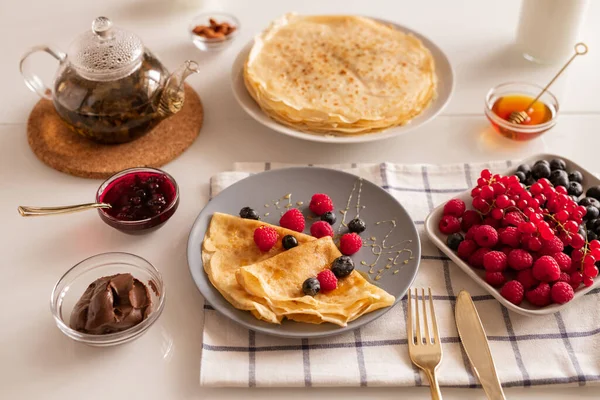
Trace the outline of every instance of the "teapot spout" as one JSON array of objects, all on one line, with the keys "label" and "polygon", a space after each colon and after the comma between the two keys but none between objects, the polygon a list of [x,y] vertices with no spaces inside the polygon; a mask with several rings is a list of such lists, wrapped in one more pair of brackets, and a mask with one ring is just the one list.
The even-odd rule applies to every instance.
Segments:
[{"label": "teapot spout", "polygon": [[184,84],[185,79],[190,75],[199,72],[198,64],[196,62],[188,60],[175,70],[169,77],[161,94],[157,111],[162,118],[168,117],[180,111],[183,106],[185,97]]}]

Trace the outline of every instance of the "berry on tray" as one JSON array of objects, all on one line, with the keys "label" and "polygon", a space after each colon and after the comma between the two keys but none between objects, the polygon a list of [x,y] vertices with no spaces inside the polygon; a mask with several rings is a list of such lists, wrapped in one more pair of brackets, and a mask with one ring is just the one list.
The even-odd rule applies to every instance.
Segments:
[{"label": "berry on tray", "polygon": [[488,272],[501,272],[505,270],[507,266],[507,256],[504,252],[500,251],[490,251],[483,256],[483,263],[484,269]]},{"label": "berry on tray", "polygon": [[350,233],[342,235],[340,239],[340,244],[339,248],[343,255],[351,255],[356,253],[359,251],[363,244],[361,237],[355,233]]},{"label": "berry on tray", "polygon": [[317,221],[312,224],[310,229],[311,235],[317,238],[321,238],[326,236],[330,236],[333,237],[334,233],[333,229],[330,224],[324,221]]},{"label": "berry on tray", "polygon": [[284,249],[288,250],[297,246],[298,246],[298,242],[296,238],[293,236],[291,235],[287,235],[283,237],[282,241],[282,245]]},{"label": "berry on tray", "polygon": [[552,301],[559,304],[563,304],[573,299],[574,295],[574,291],[572,287],[569,283],[565,282],[556,282],[551,288],[551,297]]},{"label": "berry on tray", "polygon": [[302,288],[303,292],[305,295],[314,296],[320,292],[321,288],[320,282],[317,278],[311,277],[307,279],[303,282]]},{"label": "berry on tray", "polygon": [[530,253],[525,250],[521,249],[513,249],[509,254],[507,260],[509,266],[516,271],[520,271],[526,269],[531,268],[533,264],[533,257]]},{"label": "berry on tray", "polygon": [[482,222],[482,218],[480,214],[476,211],[472,210],[468,210],[466,211],[465,211],[462,217],[461,224],[461,229],[465,232],[467,232],[472,226],[476,226],[481,224]]},{"label": "berry on tray", "polygon": [[452,250],[457,251],[459,247],[459,246],[464,239],[463,235],[460,233],[453,233],[447,237],[447,244]]},{"label": "berry on tray", "polygon": [[292,230],[298,232],[303,232],[305,227],[305,219],[301,211],[297,209],[292,208],[283,214],[283,215],[280,219],[279,223],[281,227]]},{"label": "berry on tray", "polygon": [[493,248],[497,244],[499,239],[497,230],[492,227],[488,225],[482,225],[474,232],[474,239],[477,244],[482,247],[489,248]]},{"label": "berry on tray", "polygon": [[315,214],[319,216],[323,215],[324,213],[333,211],[334,207],[333,203],[331,199],[327,194],[317,193],[312,196],[309,206],[309,209]]},{"label": "berry on tray", "polygon": [[516,278],[522,285],[526,290],[538,285],[540,282],[539,280],[535,279],[531,268],[527,268],[529,269],[524,269],[518,272]]},{"label": "berry on tray", "polygon": [[240,210],[239,214],[241,218],[247,219],[258,220],[260,219],[258,213],[253,209],[249,207],[244,207]]},{"label": "berry on tray", "polygon": [[330,225],[334,225],[337,219],[335,213],[331,211],[325,213],[320,216],[320,220],[329,223]]},{"label": "berry on tray", "polygon": [[545,282],[541,282],[538,286],[532,289],[525,292],[525,298],[532,304],[541,307],[551,304],[551,288],[549,284]]},{"label": "berry on tray", "polygon": [[468,260],[468,259],[478,248],[477,244],[472,240],[470,239],[464,239],[459,245],[457,251],[459,257],[464,260]]},{"label": "berry on tray", "polygon": [[443,214],[446,215],[451,215],[456,217],[459,218],[463,215],[466,209],[466,205],[465,205],[464,201],[463,201],[459,199],[452,199],[445,204],[443,210]]},{"label": "berry on tray", "polygon": [[487,271],[485,274],[485,278],[486,282],[492,286],[496,287],[500,287],[506,282],[506,278],[503,272],[491,272]]},{"label": "berry on tray", "polygon": [[515,305],[519,305],[523,300],[525,291],[523,286],[518,280],[513,280],[506,283],[502,288],[500,292],[502,296]]},{"label": "berry on tray", "polygon": [[538,259],[534,263],[532,271],[535,278],[543,282],[552,282],[558,280],[560,276],[561,271],[559,265],[555,259],[550,256],[543,256]]},{"label": "berry on tray", "polygon": [[335,259],[331,267],[331,270],[338,279],[348,276],[354,270],[355,266],[353,261],[351,257],[345,255],[339,257]]},{"label": "berry on tray", "polygon": [[278,238],[278,234],[276,230],[271,227],[265,226],[261,226],[254,231],[254,240],[261,252],[268,252],[277,242]]},{"label": "berry on tray", "polygon": [[324,292],[328,292],[337,289],[337,279],[334,273],[330,269],[326,269],[322,271],[317,275],[318,282],[320,283],[320,289]]},{"label": "berry on tray", "polygon": [[459,232],[461,229],[461,222],[457,217],[449,215],[445,215],[440,219],[439,226],[440,231],[444,234],[451,234]]},{"label": "berry on tray", "polygon": [[348,223],[348,228],[350,232],[359,234],[365,231],[366,230],[366,226],[365,222],[361,219],[357,217],[352,220]]}]

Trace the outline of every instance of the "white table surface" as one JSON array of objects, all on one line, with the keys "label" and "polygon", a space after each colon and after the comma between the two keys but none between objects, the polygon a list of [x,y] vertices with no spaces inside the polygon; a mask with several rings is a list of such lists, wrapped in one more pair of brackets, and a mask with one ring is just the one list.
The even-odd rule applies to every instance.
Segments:
[{"label": "white table surface", "polygon": [[[54,1],[26,1],[3,1],[0,5],[0,27],[2,92],[0,99],[0,239],[2,255],[0,289],[3,321],[0,328],[0,399],[108,399],[118,397],[153,399],[273,399],[278,398],[429,399],[428,388],[334,389],[258,389],[204,389],[198,385],[202,322],[201,298],[188,273],[185,253],[187,236],[193,220],[207,201],[209,176],[230,168],[234,161],[264,161],[310,163],[361,162],[470,162],[521,157],[545,150],[573,158],[593,171],[600,171],[598,156],[600,113],[598,68],[600,59],[600,3],[592,1],[583,35],[591,50],[588,56],[578,60],[554,90],[561,102],[562,113],[557,126],[538,141],[515,144],[492,134],[482,113],[483,98],[489,87],[505,81],[520,80],[544,83],[558,67],[544,67],[527,63],[511,48],[520,2],[461,1],[239,0],[168,0]],[[164,168],[179,180],[182,202],[173,219],[154,235],[127,237],[103,224],[94,212],[58,217],[23,219],[16,212],[17,205],[59,205],[92,200],[99,181],[76,178],[54,171],[38,161],[27,146],[25,122],[38,97],[23,85],[17,68],[20,55],[31,45],[51,43],[65,49],[74,35],[89,28],[92,19],[102,14],[110,17],[118,25],[136,32],[170,69],[189,58],[199,60],[203,72],[187,81],[200,93],[207,113],[200,137],[187,152]],[[448,54],[458,76],[455,93],[445,112],[431,123],[401,137],[377,143],[339,146],[302,142],[268,130],[247,116],[235,102],[229,84],[230,66],[238,50],[272,19],[290,10],[305,13],[355,13],[390,19],[418,30],[438,43]],[[98,350],[71,342],[55,326],[48,305],[50,290],[61,275],[71,266],[88,256],[107,251],[130,251],[148,259],[161,270],[169,291],[165,312],[149,332],[130,345]],[[196,50],[188,39],[187,27],[191,18],[201,10],[225,10],[239,16],[243,29],[233,46],[222,53],[207,55]],[[523,399],[597,398],[599,388],[550,388],[507,389],[507,397]],[[441,390],[446,399],[485,399],[482,390]],[[50,80],[56,66],[48,58],[40,57],[40,68]]]}]

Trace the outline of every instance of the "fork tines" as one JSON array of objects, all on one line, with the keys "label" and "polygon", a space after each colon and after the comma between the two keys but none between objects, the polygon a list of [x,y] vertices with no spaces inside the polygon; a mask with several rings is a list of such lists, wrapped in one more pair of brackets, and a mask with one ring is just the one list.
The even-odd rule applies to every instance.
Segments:
[{"label": "fork tines", "polygon": [[[440,344],[439,333],[434,308],[431,288],[428,288],[429,306],[430,311],[428,316],[425,288],[421,288],[421,294],[419,297],[419,289],[408,289],[407,306],[408,304],[407,313],[407,330],[413,333],[408,335],[409,345],[417,345]],[[431,321],[432,331],[429,328],[429,319]],[[413,314],[413,293],[414,295],[414,308],[415,310]],[[421,302],[422,316],[420,311],[419,302]],[[423,331],[421,328],[421,321],[423,324]],[[415,339],[416,332],[416,341]]]}]

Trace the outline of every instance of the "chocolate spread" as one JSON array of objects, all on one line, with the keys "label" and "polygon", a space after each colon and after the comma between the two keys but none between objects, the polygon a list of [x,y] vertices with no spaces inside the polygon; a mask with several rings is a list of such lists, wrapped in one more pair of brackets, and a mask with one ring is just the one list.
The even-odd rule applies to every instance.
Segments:
[{"label": "chocolate spread", "polygon": [[70,327],[81,332],[91,334],[104,334],[122,331],[130,328],[138,324],[148,317],[152,309],[152,300],[147,286],[128,273],[124,273],[100,278],[90,284],[76,304],[70,316]]}]

